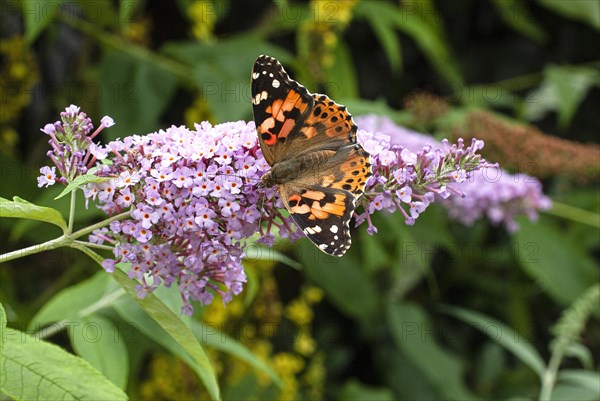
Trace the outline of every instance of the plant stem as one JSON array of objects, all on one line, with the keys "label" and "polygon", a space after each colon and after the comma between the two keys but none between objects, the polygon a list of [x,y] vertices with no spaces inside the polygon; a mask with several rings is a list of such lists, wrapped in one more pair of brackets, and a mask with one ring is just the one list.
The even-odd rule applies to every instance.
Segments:
[{"label": "plant stem", "polygon": [[89,226],[71,234],[70,238],[74,240],[84,235],[88,234],[97,229],[104,227],[108,225],[113,221],[124,219],[130,215],[130,211],[127,211],[109,218],[93,225]]},{"label": "plant stem", "polygon": [[84,241],[75,240],[74,243],[76,243],[86,247],[99,249],[112,251],[113,249],[113,247],[105,245],[97,244]]},{"label": "plant stem", "polygon": [[68,236],[62,235],[62,236],[44,243],[13,251],[0,255],[0,263],[6,262],[11,260],[30,255],[58,248],[66,245],[69,240]]},{"label": "plant stem", "polygon": [[67,235],[70,235],[72,232],[74,221],[75,212],[76,194],[76,190],[71,191],[70,207],[69,214],[69,218],[67,230]]},{"label": "plant stem", "polygon": [[556,379],[558,370],[563,356],[563,351],[557,351],[552,354],[550,361],[542,379],[542,385],[539,397],[539,401],[549,401],[551,397]]},{"label": "plant stem", "polygon": [[86,254],[87,255],[99,265],[102,266],[103,258],[95,252],[86,246],[78,242],[73,241],[68,243],[67,242],[67,246],[78,250]]},{"label": "plant stem", "polygon": [[[114,216],[95,224],[82,229],[69,235],[63,235],[55,239],[36,245],[26,248],[13,251],[0,255],[0,263],[6,262],[18,258],[54,249],[65,246],[69,246],[78,249],[87,254],[86,249],[98,256],[97,254],[87,248],[88,243],[74,240],[97,229],[107,226],[113,221],[119,220],[128,217],[131,211],[128,211]],[[69,221],[69,228],[68,232],[70,233],[72,225],[72,221]],[[73,210],[69,219],[70,220],[73,215]],[[103,250],[107,248],[99,248]],[[97,260],[94,256],[93,259]]]},{"label": "plant stem", "polygon": [[565,204],[554,201],[552,201],[552,209],[545,211],[545,213],[571,220],[573,221],[591,226],[595,228],[600,228],[600,215],[592,212]]}]

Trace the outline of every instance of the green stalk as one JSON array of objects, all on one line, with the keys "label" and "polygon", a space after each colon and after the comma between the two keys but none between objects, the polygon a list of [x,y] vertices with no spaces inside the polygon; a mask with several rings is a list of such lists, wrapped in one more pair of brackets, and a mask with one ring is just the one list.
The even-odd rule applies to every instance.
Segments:
[{"label": "green stalk", "polygon": [[70,235],[72,232],[74,221],[76,202],[76,190],[75,190],[71,192],[70,205],[69,214],[69,218],[67,230],[67,235]]},{"label": "green stalk", "polygon": [[545,211],[545,213],[570,220],[576,222],[584,224],[591,226],[595,228],[600,228],[600,215],[592,212],[565,204],[553,201],[552,202],[552,209]]},{"label": "green stalk", "polygon": [[25,248],[13,251],[0,255],[0,263],[8,262],[8,261],[50,250],[65,246],[69,240],[66,235],[62,235],[62,236],[52,240]]},{"label": "green stalk", "polygon": [[[71,234],[72,226],[72,217],[74,211],[72,207],[69,219],[69,228],[68,233],[49,241],[22,249],[13,251],[0,255],[0,264],[8,261],[50,250],[66,246],[70,246],[87,254],[86,249],[98,256],[97,254],[87,248],[89,244],[85,242],[75,240],[80,237],[90,233],[95,230],[109,225],[113,221],[124,219],[130,215],[130,211],[125,212],[111,217],[100,222],[77,231]],[[111,249],[98,246],[94,247],[101,249]],[[99,259],[101,263],[102,258]]]},{"label": "green stalk", "polygon": [[100,43],[106,46],[120,51],[140,59],[149,64],[154,65],[176,76],[182,81],[196,87],[196,85],[191,77],[193,76],[192,70],[185,65],[130,42],[125,41],[120,37],[102,30],[99,26],[80,19],[72,18],[66,18],[61,21],[92,37]]},{"label": "green stalk", "polygon": [[100,222],[82,229],[72,233],[69,237],[74,240],[84,235],[88,234],[97,229],[104,227],[108,225],[112,222],[118,220],[122,220],[130,215],[130,211],[127,211],[109,218]]},{"label": "green stalk", "polygon": [[553,353],[547,368],[543,375],[542,380],[542,384],[540,393],[539,397],[539,401],[550,401],[558,371],[564,355],[562,348]]}]

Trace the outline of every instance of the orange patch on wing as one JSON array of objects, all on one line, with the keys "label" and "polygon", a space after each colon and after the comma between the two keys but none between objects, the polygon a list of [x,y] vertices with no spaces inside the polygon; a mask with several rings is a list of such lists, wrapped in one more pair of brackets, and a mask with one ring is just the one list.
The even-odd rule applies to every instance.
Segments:
[{"label": "orange patch on wing", "polygon": [[269,146],[271,146],[275,144],[277,139],[277,137],[273,134],[270,132],[265,132],[270,135],[268,139],[267,140],[263,140],[263,142]]},{"label": "orange patch on wing", "polygon": [[329,214],[333,214],[339,216],[343,216],[346,210],[344,199],[344,195],[340,195],[336,194],[334,203],[325,203],[322,207],[319,202],[315,201],[312,205],[311,210],[312,215],[319,219],[328,218]]},{"label": "orange patch on wing", "polygon": [[354,153],[352,157],[339,166],[339,170],[344,173],[343,179],[339,181],[333,181],[328,185],[322,184],[322,186],[328,186],[339,189],[347,190],[353,193],[361,192],[363,191],[367,180],[371,173],[369,167],[369,161],[367,156],[363,153]]},{"label": "orange patch on wing", "polygon": [[306,198],[314,200],[318,200],[317,201],[322,199],[326,196],[325,195],[323,192],[317,191],[307,191],[302,194],[302,195],[305,199]]},{"label": "orange patch on wing", "polygon": [[311,208],[306,204],[304,204],[300,206],[290,206],[290,210],[294,213],[299,214],[306,214],[311,212]]},{"label": "orange patch on wing", "polygon": [[266,108],[266,112],[272,115],[273,116],[277,116],[277,115],[279,112],[283,103],[283,100],[279,99],[277,99],[270,105]]},{"label": "orange patch on wing", "polygon": [[296,122],[292,119],[286,119],[278,135],[278,138],[287,138],[287,137],[293,128]]},{"label": "orange patch on wing", "polygon": [[328,175],[322,177],[320,185],[324,187],[328,187],[333,183],[335,182],[335,178],[334,175]]},{"label": "orange patch on wing", "polygon": [[329,217],[329,213],[326,212],[320,209],[316,209],[314,206],[318,202],[314,202],[313,204],[313,208],[311,208],[311,216],[308,218],[311,220],[317,219],[321,220],[325,219]]},{"label": "orange patch on wing", "polygon": [[297,202],[301,201],[301,196],[296,194],[291,196],[288,199],[289,202],[295,201]]},{"label": "orange patch on wing", "polygon": [[260,133],[267,132],[272,128],[275,126],[275,120],[272,118],[274,117],[269,117],[262,122],[258,128],[258,129]]},{"label": "orange patch on wing", "polygon": [[319,133],[318,132],[314,127],[315,126],[310,126],[306,127],[303,127],[302,131],[301,131],[303,134],[307,139],[310,139]]},{"label": "orange patch on wing", "polygon": [[323,206],[322,210],[325,212],[333,214],[338,216],[342,216],[344,213],[346,209],[345,205],[342,203],[343,204],[333,203],[328,203]]}]

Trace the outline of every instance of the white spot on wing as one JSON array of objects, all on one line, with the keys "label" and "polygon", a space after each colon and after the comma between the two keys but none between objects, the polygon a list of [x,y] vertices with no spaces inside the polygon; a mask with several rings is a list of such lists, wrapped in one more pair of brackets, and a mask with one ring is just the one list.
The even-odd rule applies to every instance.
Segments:
[{"label": "white spot on wing", "polygon": [[252,76],[254,78],[252,79],[256,79],[258,78],[260,74],[256,72],[254,72]]},{"label": "white spot on wing", "polygon": [[268,95],[268,92],[264,91],[260,92],[262,93],[257,93],[253,99],[252,98],[252,103],[256,105],[258,105],[262,100],[267,99]]},{"label": "white spot on wing", "polygon": [[338,232],[338,228],[337,225],[334,225],[330,227],[330,231],[335,234],[336,233]]},{"label": "white spot on wing", "polygon": [[280,82],[276,79],[275,78],[272,82],[272,86],[275,88],[278,88],[280,86]]}]

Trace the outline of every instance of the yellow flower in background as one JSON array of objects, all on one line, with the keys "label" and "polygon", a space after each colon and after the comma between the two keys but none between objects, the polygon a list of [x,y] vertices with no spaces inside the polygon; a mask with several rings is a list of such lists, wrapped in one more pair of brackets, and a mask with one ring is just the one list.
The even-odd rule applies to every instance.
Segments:
[{"label": "yellow flower in background", "polygon": [[261,290],[254,305],[254,313],[259,320],[268,324],[275,325],[280,323],[282,312],[282,307],[276,281],[272,275],[268,275],[263,278]]},{"label": "yellow flower in background", "polygon": [[304,289],[303,295],[306,300],[309,304],[315,304],[319,302],[323,299],[324,295],[324,293],[322,289],[317,287],[311,286],[309,286]]},{"label": "yellow flower in background", "polygon": [[194,372],[186,365],[182,361],[171,355],[158,354],[153,357],[150,363],[148,375],[149,379],[141,383],[139,397],[141,399],[163,400],[186,399],[200,399],[206,393],[203,387]]},{"label": "yellow flower in background", "polygon": [[202,42],[212,42],[214,39],[214,29],[217,18],[216,10],[214,5],[211,1],[201,0],[197,0],[190,4],[188,8],[188,15],[192,23],[192,33],[195,38]]},{"label": "yellow flower in background", "polygon": [[151,36],[152,24],[150,20],[147,16],[143,16],[135,20],[131,20],[127,23],[122,25],[122,33],[125,38],[130,41],[134,43],[142,46],[147,47],[151,45]]},{"label": "yellow flower in background", "polygon": [[304,326],[308,324],[312,321],[313,317],[313,312],[309,305],[304,300],[300,299],[296,299],[291,302],[286,308],[285,312],[285,316],[294,323],[299,326]]},{"label": "yellow flower in background", "polygon": [[299,383],[296,376],[304,367],[304,361],[302,358],[290,353],[282,352],[277,354],[273,358],[273,368],[279,375],[283,383],[283,388],[278,398],[280,400],[289,400],[296,399],[299,387]]},{"label": "yellow flower in background", "polygon": [[314,353],[316,348],[316,344],[313,338],[307,330],[303,330],[298,333],[295,339],[294,344],[294,350],[298,353],[304,356],[309,356]]},{"label": "yellow flower in background", "polygon": [[319,400],[324,399],[323,391],[326,377],[325,360],[325,356],[323,352],[319,352],[314,355],[305,371],[302,378],[308,387],[308,398],[312,400]]},{"label": "yellow flower in background", "polygon": [[[203,308],[202,323],[220,331],[244,345],[256,358],[265,362],[281,380],[280,388],[265,371],[256,368],[233,355],[207,347],[207,351],[223,389],[233,389],[244,388],[246,399],[269,399],[286,400],[307,399],[323,400],[325,375],[324,358],[312,333],[313,307],[323,299],[325,293],[320,288],[308,285],[301,286],[296,297],[284,304],[281,300],[280,288],[274,274],[275,265],[248,263],[249,280],[255,280],[257,291],[251,298],[235,297],[226,308],[220,303],[215,302]],[[182,369],[177,359],[165,361],[159,356],[159,360],[152,360],[153,369],[148,380],[143,383],[140,393],[145,398],[163,399],[200,398],[208,396],[194,373],[186,366]],[[187,379],[168,377],[172,372]]]},{"label": "yellow flower in background", "polygon": [[335,1],[325,0],[313,0],[309,3],[309,7],[312,11],[313,15],[302,23],[299,30],[299,51],[300,55],[305,61],[309,71],[317,82],[324,83],[325,79],[325,71],[335,65],[335,58],[333,54],[339,42],[339,38],[352,20],[352,11],[358,0]]},{"label": "yellow flower in background", "polygon": [[187,107],[184,113],[184,119],[187,127],[193,127],[194,123],[198,123],[202,121],[208,121],[215,124],[212,114],[211,110],[209,105],[202,94],[198,95],[191,106]]}]

